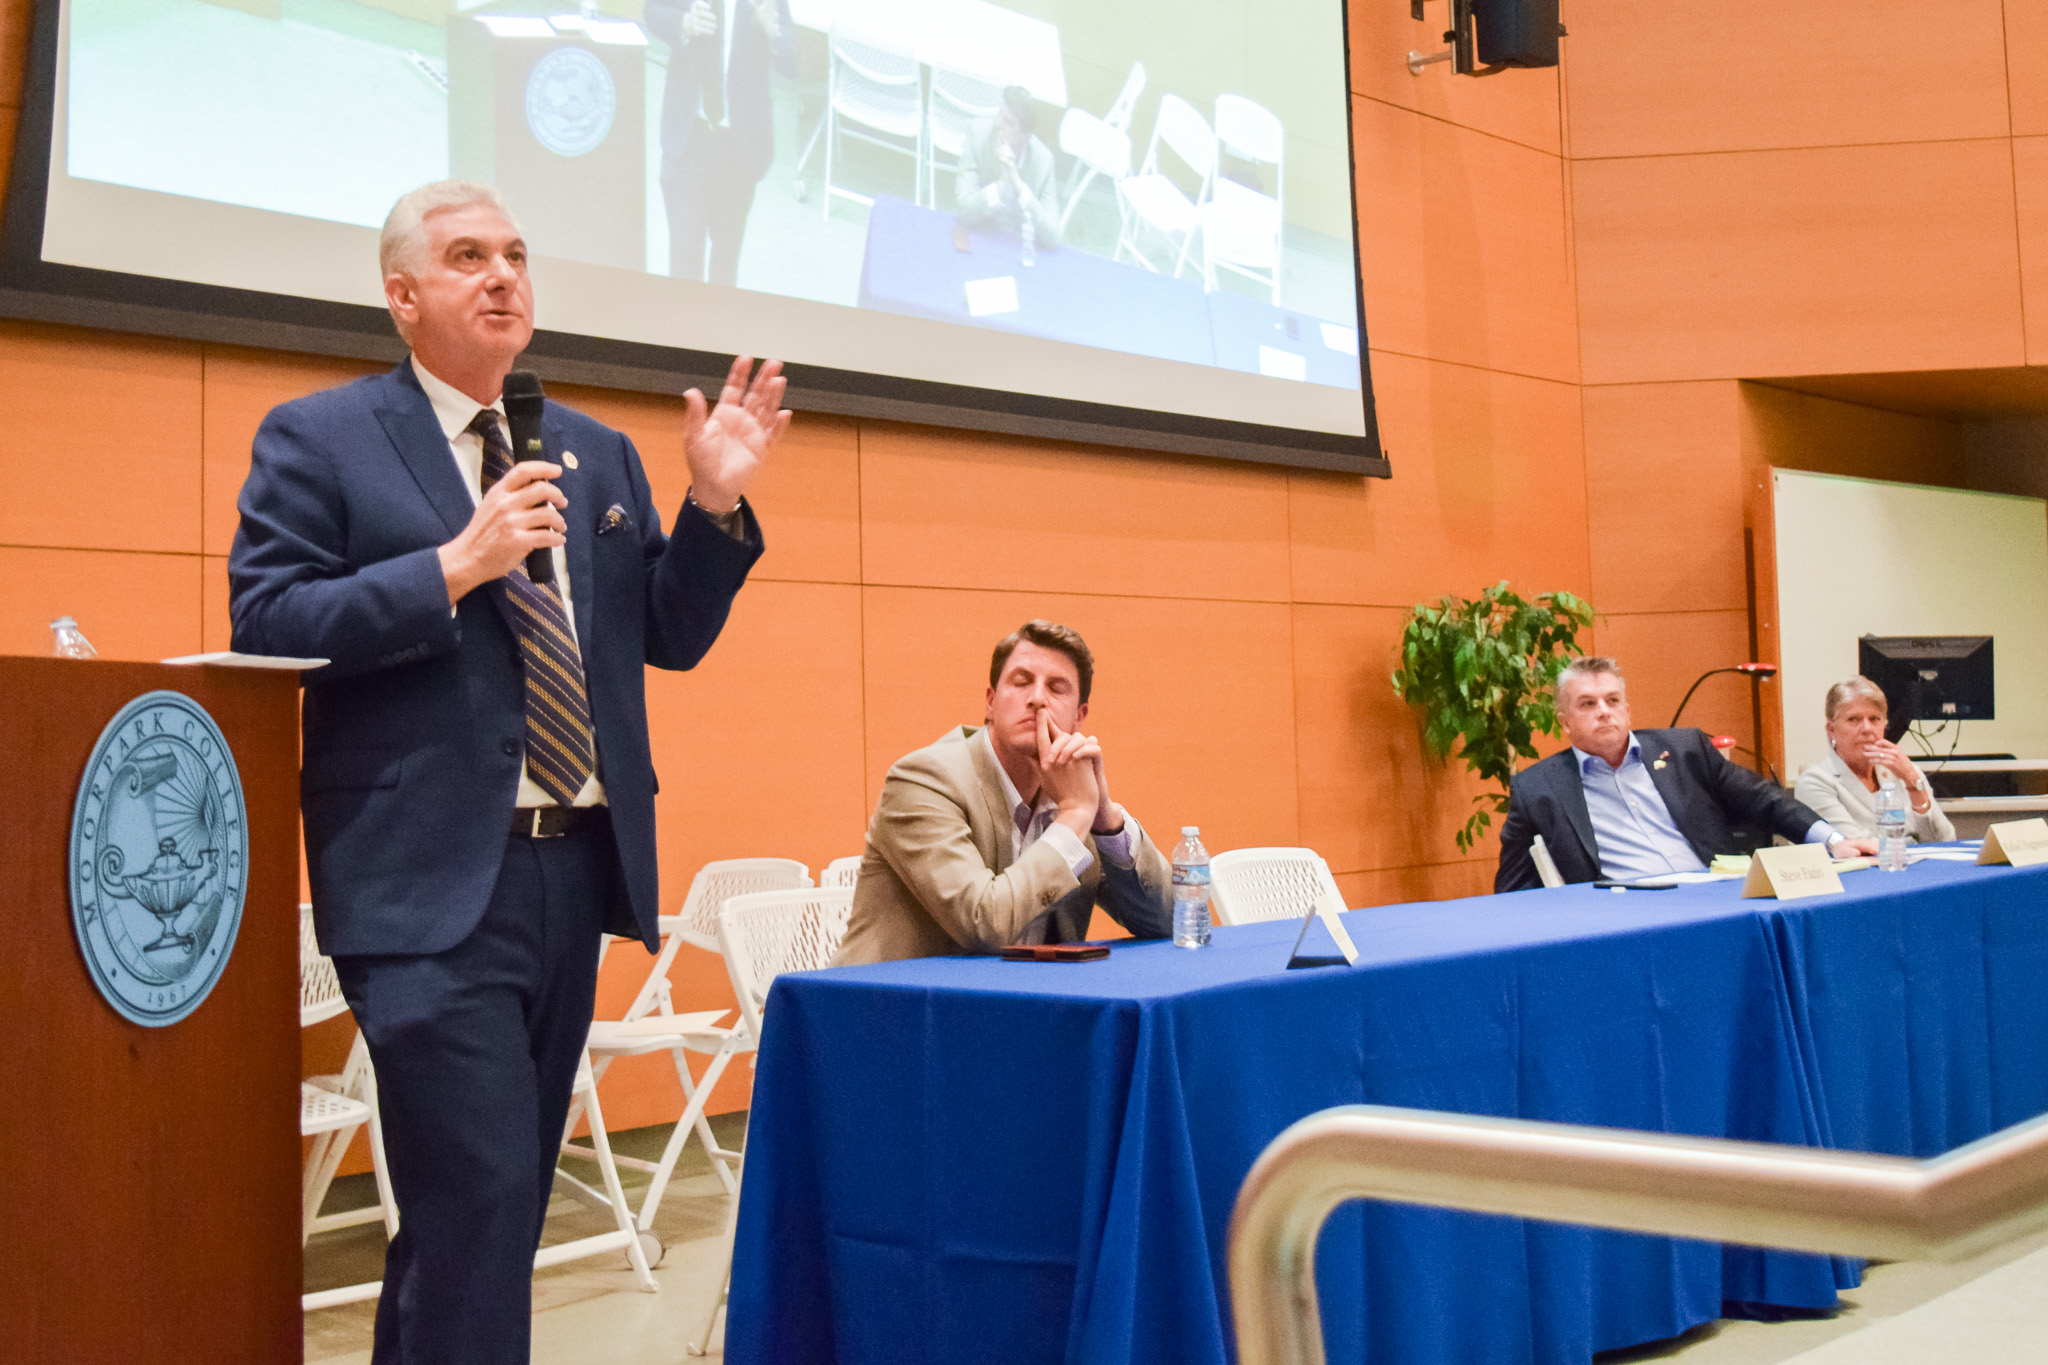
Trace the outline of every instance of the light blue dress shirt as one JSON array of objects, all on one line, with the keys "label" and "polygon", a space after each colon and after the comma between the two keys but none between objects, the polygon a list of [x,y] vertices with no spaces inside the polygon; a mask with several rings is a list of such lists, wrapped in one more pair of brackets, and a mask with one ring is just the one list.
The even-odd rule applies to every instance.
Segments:
[{"label": "light blue dress shirt", "polygon": [[[1617,881],[1699,870],[1704,866],[1675,823],[1641,756],[1640,740],[1631,733],[1628,749],[1618,770],[1599,757],[1574,748],[1603,878]],[[1837,836],[1824,820],[1814,822],[1803,842],[1825,842]]]}]

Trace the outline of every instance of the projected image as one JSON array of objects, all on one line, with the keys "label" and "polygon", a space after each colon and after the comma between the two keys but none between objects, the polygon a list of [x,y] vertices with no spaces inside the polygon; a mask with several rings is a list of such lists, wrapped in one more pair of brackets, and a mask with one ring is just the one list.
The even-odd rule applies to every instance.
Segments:
[{"label": "projected image", "polygon": [[[1017,333],[1111,351],[1356,390],[1361,376],[1338,0],[1010,0],[605,0],[603,7],[564,0],[70,0],[64,169],[72,178],[370,228],[404,190],[450,174],[491,181],[507,194],[538,255],[722,287]],[[1304,53],[1320,53],[1331,71],[1303,72]]]}]

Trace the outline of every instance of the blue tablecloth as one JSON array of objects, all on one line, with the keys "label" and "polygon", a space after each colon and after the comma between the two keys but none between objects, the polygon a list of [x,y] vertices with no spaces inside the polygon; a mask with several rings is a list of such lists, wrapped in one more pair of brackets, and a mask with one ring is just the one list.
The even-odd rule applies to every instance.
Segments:
[{"label": "blue tablecloth", "polygon": [[[1925,863],[1897,875],[1854,874],[1845,897],[1788,905],[1738,899],[1735,883],[1625,895],[1583,888],[1354,911],[1345,920],[1363,955],[1358,967],[1282,972],[1295,924],[1219,929],[1208,951],[1128,943],[1103,963],[1066,965],[937,958],[786,977],[773,988],[754,1096],[725,1351],[732,1362],[1226,1362],[1230,1358],[1223,1252],[1238,1184],[1265,1143],[1300,1116],[1357,1101],[1924,1155],[2048,1107],[2048,932],[2040,924],[2048,873]],[[1585,1361],[1593,1351],[1668,1336],[1722,1314],[1724,1301],[1823,1309],[1856,1277],[1852,1263],[1414,1208],[1350,1205],[1329,1221],[1317,1260],[1329,1359],[1372,1362]]]}]

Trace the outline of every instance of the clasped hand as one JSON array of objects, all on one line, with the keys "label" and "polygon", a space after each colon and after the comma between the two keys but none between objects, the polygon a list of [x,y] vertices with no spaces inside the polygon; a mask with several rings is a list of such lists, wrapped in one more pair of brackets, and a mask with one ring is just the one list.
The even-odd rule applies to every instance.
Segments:
[{"label": "clasped hand", "polygon": [[1038,710],[1038,763],[1042,793],[1058,803],[1061,823],[1077,826],[1075,833],[1113,834],[1124,826],[1124,811],[1109,797],[1101,747],[1096,737],[1063,730],[1045,709]]}]

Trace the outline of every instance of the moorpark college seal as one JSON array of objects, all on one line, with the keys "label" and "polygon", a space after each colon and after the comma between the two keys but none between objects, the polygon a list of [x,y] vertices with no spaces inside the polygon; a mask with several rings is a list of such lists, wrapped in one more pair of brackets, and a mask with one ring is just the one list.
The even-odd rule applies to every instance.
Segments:
[{"label": "moorpark college seal", "polygon": [[202,707],[181,693],[159,690],[137,697],[120,710],[101,733],[77,793],[70,839],[70,885],[74,926],[90,975],[111,1006],[135,1024],[171,1025],[195,1010],[219,978],[235,942],[245,898],[248,851],[245,801],[239,774],[221,731]]}]

